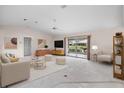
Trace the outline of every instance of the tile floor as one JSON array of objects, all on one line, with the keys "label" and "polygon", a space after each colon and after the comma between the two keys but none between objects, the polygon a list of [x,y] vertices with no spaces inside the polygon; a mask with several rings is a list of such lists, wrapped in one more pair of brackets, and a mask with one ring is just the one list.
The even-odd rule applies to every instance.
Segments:
[{"label": "tile floor", "polygon": [[66,57],[67,60],[65,64],[69,66],[66,68],[51,74],[46,76],[42,78],[37,79],[23,85],[17,85],[11,87],[28,88],[110,88],[123,88],[124,86],[124,81],[117,79],[113,78],[112,69],[112,65],[106,63],[102,63],[94,62],[83,59],[78,58]]}]

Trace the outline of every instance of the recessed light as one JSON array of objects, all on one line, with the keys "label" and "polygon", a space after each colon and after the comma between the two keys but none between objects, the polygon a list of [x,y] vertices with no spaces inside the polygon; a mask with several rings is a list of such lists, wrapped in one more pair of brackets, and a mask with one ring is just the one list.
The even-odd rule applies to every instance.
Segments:
[{"label": "recessed light", "polygon": [[54,27],[51,29],[55,30],[58,28]]},{"label": "recessed light", "polygon": [[67,5],[61,5],[61,9],[62,7],[63,9],[67,7]]},{"label": "recessed light", "polygon": [[64,75],[64,77],[67,77],[67,75]]},{"label": "recessed light", "polygon": [[25,21],[29,20],[25,18],[24,21]]}]

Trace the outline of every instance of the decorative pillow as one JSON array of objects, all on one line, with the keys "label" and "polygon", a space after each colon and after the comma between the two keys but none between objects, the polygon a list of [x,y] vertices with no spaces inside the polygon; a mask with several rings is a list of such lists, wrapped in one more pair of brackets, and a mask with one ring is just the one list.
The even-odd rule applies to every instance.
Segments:
[{"label": "decorative pillow", "polygon": [[3,55],[2,53],[1,58],[2,63],[10,63],[10,61],[8,57],[4,54]]},{"label": "decorative pillow", "polygon": [[15,57],[15,55],[10,53],[6,53],[6,56],[9,57]]},{"label": "decorative pillow", "polygon": [[18,62],[19,58],[11,57],[9,57],[10,61],[13,62]]}]

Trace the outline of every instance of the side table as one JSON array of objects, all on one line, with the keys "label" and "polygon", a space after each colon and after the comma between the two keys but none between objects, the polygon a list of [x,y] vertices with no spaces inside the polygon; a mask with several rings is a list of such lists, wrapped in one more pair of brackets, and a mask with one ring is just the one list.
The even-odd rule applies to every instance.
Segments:
[{"label": "side table", "polygon": [[33,58],[32,61],[32,66],[33,68],[39,70],[47,68],[46,67],[46,63],[44,58],[40,58],[36,57],[37,58]]},{"label": "side table", "polygon": [[97,62],[97,54],[93,54],[92,57],[93,61]]},{"label": "side table", "polygon": [[38,61],[40,62],[35,62],[34,65],[34,69],[39,70],[45,69],[46,67],[46,62],[44,61]]}]

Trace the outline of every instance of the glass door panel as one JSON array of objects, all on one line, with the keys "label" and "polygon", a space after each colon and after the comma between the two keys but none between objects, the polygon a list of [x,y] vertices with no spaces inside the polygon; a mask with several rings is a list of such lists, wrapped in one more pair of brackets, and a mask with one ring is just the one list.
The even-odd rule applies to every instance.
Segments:
[{"label": "glass door panel", "polygon": [[87,58],[87,38],[79,38],[78,37],[74,38],[68,39],[68,55],[71,56],[83,58]]},{"label": "glass door panel", "polygon": [[87,39],[81,39],[83,40],[80,39],[76,41],[78,42],[76,44],[77,48],[77,54],[76,52],[77,56],[76,54],[77,57],[87,58]]}]

